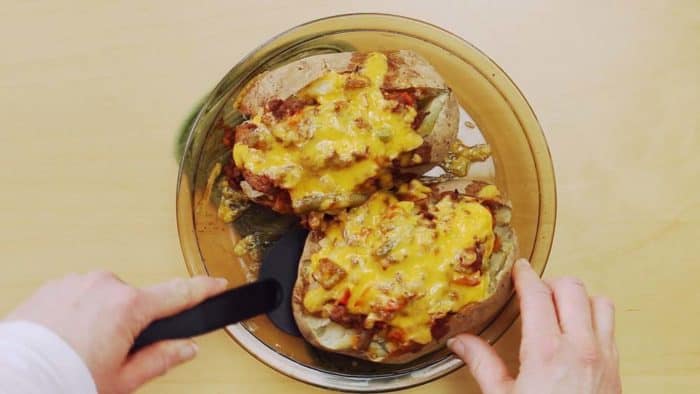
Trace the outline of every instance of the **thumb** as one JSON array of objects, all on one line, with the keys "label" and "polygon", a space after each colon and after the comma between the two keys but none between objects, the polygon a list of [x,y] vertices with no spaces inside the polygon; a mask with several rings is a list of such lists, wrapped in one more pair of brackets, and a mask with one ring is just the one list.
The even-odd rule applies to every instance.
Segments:
[{"label": "thumb", "polygon": [[182,340],[171,340],[161,341],[147,347],[139,351],[130,357],[120,371],[119,379],[122,387],[124,387],[126,392],[130,392],[135,390],[147,382],[166,373],[170,369],[185,362],[190,360],[196,356],[198,349],[197,345],[193,341],[188,339]]},{"label": "thumb", "polygon": [[503,361],[489,344],[480,338],[476,336],[468,334],[463,334],[448,340],[447,345],[453,352],[467,364],[472,374],[478,383],[484,394],[498,394],[507,393],[511,387],[513,381]]}]

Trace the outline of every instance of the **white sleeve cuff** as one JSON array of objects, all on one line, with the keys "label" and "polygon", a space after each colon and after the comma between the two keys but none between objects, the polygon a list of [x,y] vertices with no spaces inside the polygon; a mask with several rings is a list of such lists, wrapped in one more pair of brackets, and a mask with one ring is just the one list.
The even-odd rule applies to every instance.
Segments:
[{"label": "white sleeve cuff", "polygon": [[74,394],[96,394],[97,390],[89,370],[79,355],[60,337],[40,324],[23,321],[0,322],[0,393],[43,394],[59,393]]}]

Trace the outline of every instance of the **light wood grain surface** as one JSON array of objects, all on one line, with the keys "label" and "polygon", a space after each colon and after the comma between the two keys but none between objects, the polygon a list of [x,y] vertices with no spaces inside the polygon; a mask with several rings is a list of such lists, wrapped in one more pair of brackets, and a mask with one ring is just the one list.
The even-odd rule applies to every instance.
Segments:
[{"label": "light wood grain surface", "polygon": [[[216,1],[82,2],[21,1],[3,4],[0,19],[0,174],[0,313],[6,312],[43,281],[68,272],[107,267],[135,285],[147,284],[186,274],[176,235],[174,192],[177,168],[173,155],[175,132],[192,107],[244,54],[278,32],[313,18],[351,11],[384,11],[420,18],[457,33],[487,53],[508,72],[532,104],[544,128],[555,163],[559,201],[556,237],[546,276],[575,275],[584,279],[592,293],[608,294],[617,303],[618,337],[626,393],[695,393],[700,385],[700,264],[695,249],[700,231],[700,76],[700,4],[696,1],[556,1],[382,2],[374,0],[347,2]],[[296,393],[318,391],[273,372],[237,347],[222,331],[201,338],[199,358],[144,387],[143,393]],[[478,393],[465,369],[411,392]],[[497,344],[498,352],[517,370],[518,325]]]}]

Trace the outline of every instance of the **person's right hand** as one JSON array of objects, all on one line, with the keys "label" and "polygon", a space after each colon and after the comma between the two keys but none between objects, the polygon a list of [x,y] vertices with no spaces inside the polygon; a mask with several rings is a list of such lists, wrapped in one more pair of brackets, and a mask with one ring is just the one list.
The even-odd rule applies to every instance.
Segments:
[{"label": "person's right hand", "polygon": [[207,277],[196,277],[189,279],[175,279],[171,281],[140,289],[129,286],[109,272],[94,272],[86,275],[70,275],[62,279],[47,283],[25,302],[7,316],[7,320],[23,320],[41,324],[63,338],[80,355],[90,371],[100,394],[116,394],[129,393],[153,378],[163,374],[171,368],[193,358],[198,350],[196,346],[190,339],[162,341],[146,347],[133,354],[128,354],[135,338],[148,324],[157,319],[175,314],[223,291],[226,287],[226,280]]},{"label": "person's right hand", "polygon": [[520,352],[521,367],[517,378],[512,378],[503,362],[491,346],[477,336],[461,334],[447,343],[451,350],[467,363],[484,394],[616,394],[621,392],[617,350],[614,337],[614,309],[611,301],[602,297],[589,297],[582,282],[574,278],[561,278],[544,283],[526,261],[522,259],[516,262],[513,273],[516,290],[519,296],[522,316],[522,340]]}]

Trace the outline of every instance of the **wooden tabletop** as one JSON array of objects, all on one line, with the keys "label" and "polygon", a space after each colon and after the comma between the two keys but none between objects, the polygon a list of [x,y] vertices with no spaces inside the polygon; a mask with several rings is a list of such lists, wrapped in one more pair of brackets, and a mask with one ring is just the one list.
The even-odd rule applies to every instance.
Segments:
[{"label": "wooden tabletop", "polygon": [[[187,274],[178,246],[174,196],[177,167],[173,152],[176,131],[193,106],[236,62],[260,43],[283,30],[310,19],[352,11],[384,11],[423,19],[455,32],[484,51],[506,70],[532,104],[545,130],[555,164],[559,204],[556,236],[546,276],[575,275],[584,279],[592,293],[608,294],[617,303],[618,337],[626,393],[695,393],[700,385],[700,262],[695,255],[700,231],[700,73],[700,4],[696,1],[579,2],[567,1],[396,2],[360,1],[338,3],[317,1],[295,2],[223,1],[202,4],[184,1],[120,2],[19,2],[4,4],[0,22],[0,252],[3,270],[0,280],[0,313],[6,312],[45,280],[73,271],[83,272],[104,266],[129,282],[144,285]],[[197,360],[144,387],[143,393],[298,393],[315,391],[256,362],[221,331],[198,339],[202,350]],[[411,392],[478,393],[465,369]],[[517,371],[518,324],[496,345],[499,352]]]}]

